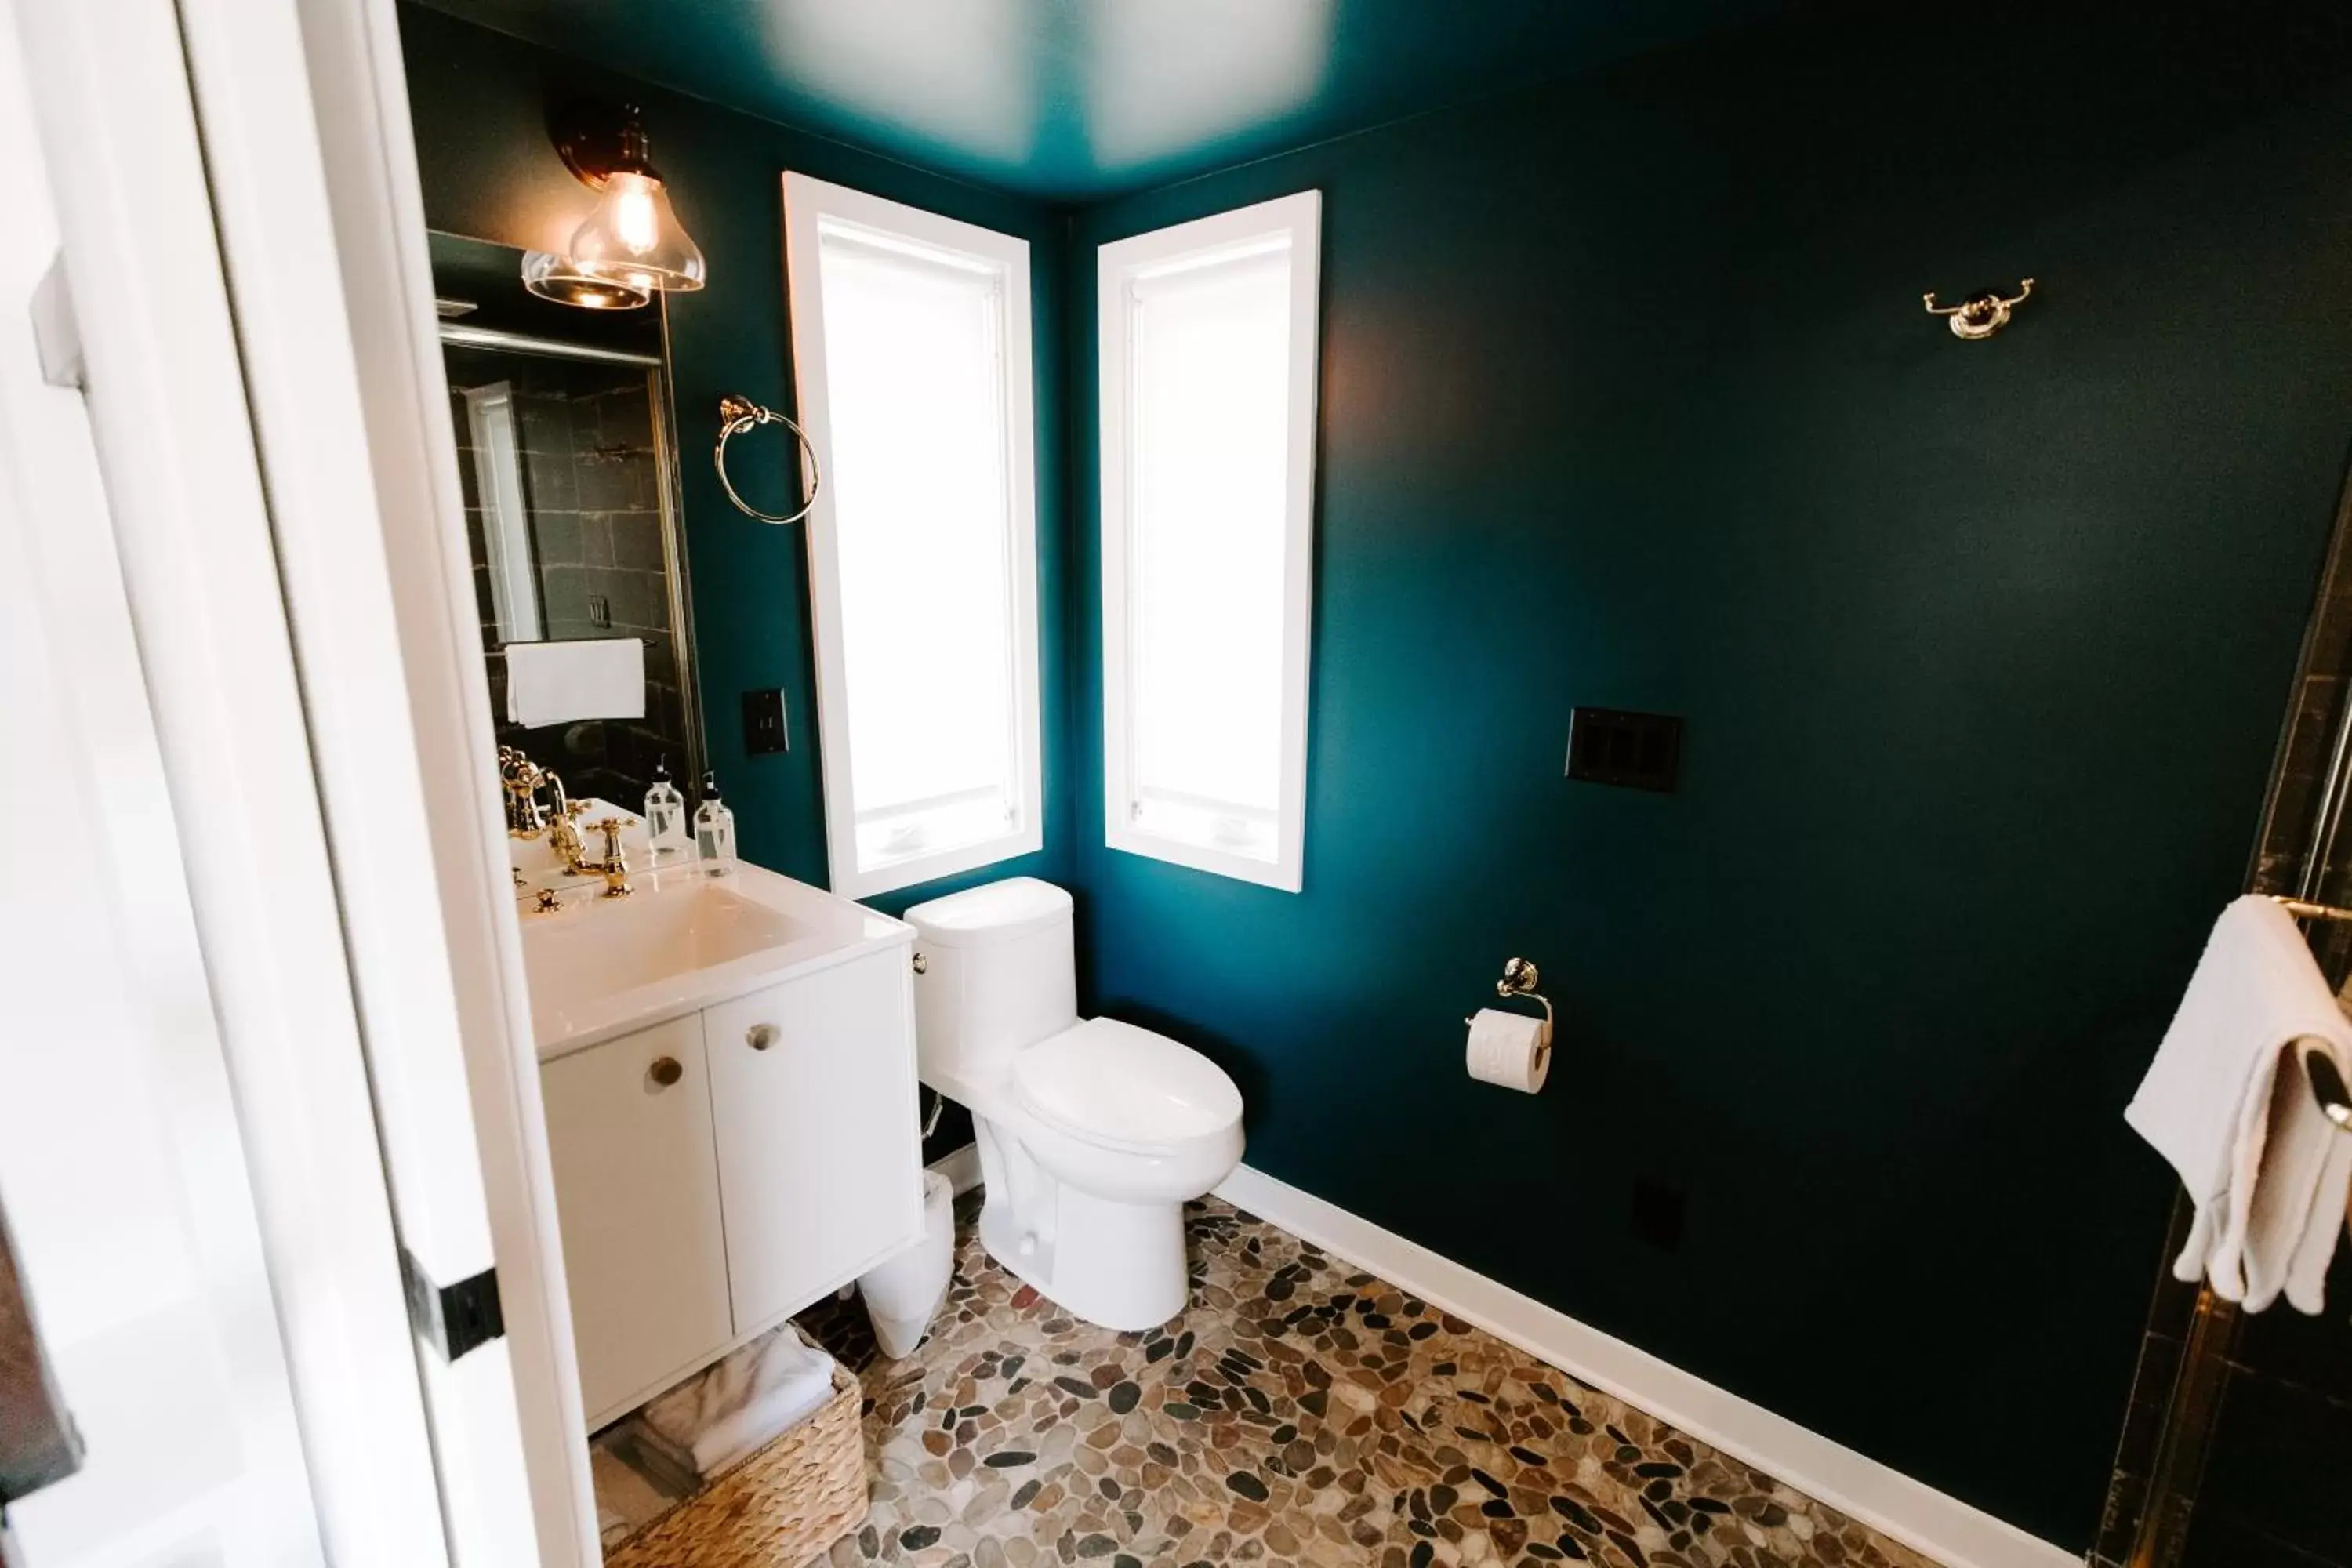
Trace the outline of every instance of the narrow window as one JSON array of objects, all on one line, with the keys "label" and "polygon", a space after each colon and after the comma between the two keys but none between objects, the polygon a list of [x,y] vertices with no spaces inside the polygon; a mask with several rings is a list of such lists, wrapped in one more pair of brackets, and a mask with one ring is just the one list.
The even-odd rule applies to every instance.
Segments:
[{"label": "narrow window", "polygon": [[1042,845],[1028,247],[1024,241],[793,174],[784,175],[788,262],[799,413],[819,458],[823,481],[808,522],[831,886],[848,896],[865,897],[1036,849]]},{"label": "narrow window", "polygon": [[1308,192],[1102,247],[1099,260],[1107,842],[1110,847],[1294,891],[1302,887],[1318,325],[1319,193]]}]

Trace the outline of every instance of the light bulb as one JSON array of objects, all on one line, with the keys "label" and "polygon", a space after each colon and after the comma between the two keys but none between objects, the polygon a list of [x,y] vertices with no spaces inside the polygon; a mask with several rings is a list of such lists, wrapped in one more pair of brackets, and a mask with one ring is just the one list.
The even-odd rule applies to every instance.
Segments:
[{"label": "light bulb", "polygon": [[706,265],[701,252],[677,219],[662,181],[648,172],[617,168],[607,176],[598,205],[573,236],[569,255],[573,267],[583,271],[646,290],[692,290],[704,286]]},{"label": "light bulb", "polygon": [[613,231],[623,246],[634,255],[642,255],[653,249],[659,237],[658,216],[650,190],[658,190],[658,183],[636,174],[617,173],[610,176],[608,188],[614,212]]}]

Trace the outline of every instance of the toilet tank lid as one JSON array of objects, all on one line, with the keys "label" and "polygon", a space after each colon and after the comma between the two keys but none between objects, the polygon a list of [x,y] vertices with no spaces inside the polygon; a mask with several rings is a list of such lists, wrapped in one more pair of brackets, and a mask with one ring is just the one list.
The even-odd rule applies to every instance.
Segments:
[{"label": "toilet tank lid", "polygon": [[923,942],[945,947],[979,947],[1024,935],[1069,918],[1074,905],[1067,890],[1033,878],[1013,878],[989,883],[907,909],[902,918],[915,928]]}]

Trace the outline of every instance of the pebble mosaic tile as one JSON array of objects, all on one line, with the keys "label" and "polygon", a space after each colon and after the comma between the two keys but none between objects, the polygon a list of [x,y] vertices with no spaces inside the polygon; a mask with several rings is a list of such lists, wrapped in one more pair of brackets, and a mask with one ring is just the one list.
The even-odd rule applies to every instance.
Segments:
[{"label": "pebble mosaic tile", "polygon": [[[1212,1199],[1188,1210],[1193,1292],[1188,1311],[1159,1331],[1119,1334],[1076,1321],[992,1263],[977,1245],[971,1203],[960,1204],[956,1278],[929,1338],[903,1362],[880,1358],[857,1302],[826,1302],[802,1318],[802,1328],[861,1377],[874,1500],[868,1519],[820,1562],[970,1568],[1212,1568],[1227,1563],[1427,1568],[1432,1564],[1591,1563],[1615,1568],[1931,1568],[1927,1559],[1271,1226]],[[632,1417],[597,1436],[596,1473],[608,1550],[694,1493],[699,1480],[647,1445]]]}]

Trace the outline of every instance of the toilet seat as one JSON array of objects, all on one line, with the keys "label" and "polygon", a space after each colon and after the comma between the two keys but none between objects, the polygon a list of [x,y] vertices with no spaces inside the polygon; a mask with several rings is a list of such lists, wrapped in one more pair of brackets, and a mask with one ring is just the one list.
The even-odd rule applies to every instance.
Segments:
[{"label": "toilet seat", "polygon": [[1014,1097],[1024,1110],[1045,1125],[1098,1148],[1139,1153],[1155,1153],[1224,1135],[1239,1124],[1242,1097],[1229,1077],[1202,1055],[1168,1037],[1117,1020],[1101,1018],[1085,1021],[1023,1050],[1013,1058],[1011,1075]]}]

